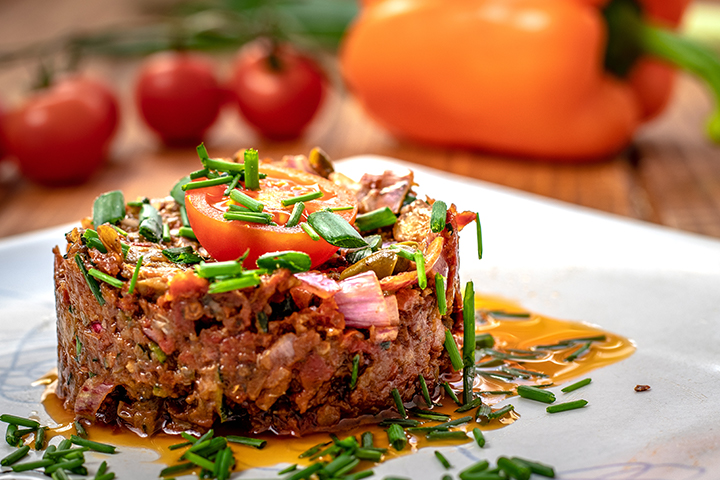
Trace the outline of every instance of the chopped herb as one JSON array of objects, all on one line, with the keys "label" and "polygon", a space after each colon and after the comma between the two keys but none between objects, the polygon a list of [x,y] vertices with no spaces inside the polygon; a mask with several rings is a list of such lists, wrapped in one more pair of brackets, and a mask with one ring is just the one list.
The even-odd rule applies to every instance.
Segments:
[{"label": "chopped herb", "polygon": [[167,223],[163,223],[162,228],[163,228],[162,233],[162,241],[165,243],[169,243],[171,240],[171,238],[169,226]]},{"label": "chopped herb", "polygon": [[181,226],[178,231],[178,235],[182,237],[187,238],[194,240],[198,240],[192,228],[187,226]]},{"label": "chopped herb", "polygon": [[284,469],[280,470],[278,473],[278,475],[283,475],[290,472],[297,470],[298,465],[297,464],[293,464],[291,465],[290,465]]},{"label": "chopped herb", "polygon": [[251,446],[257,449],[261,449],[265,447],[268,441],[246,437],[233,435],[229,435],[225,437],[228,442],[240,444],[242,445]]},{"label": "chopped herb", "polygon": [[313,241],[317,241],[320,240],[320,236],[311,225],[305,222],[301,222],[300,226],[307,235],[310,236]]},{"label": "chopped herb", "polygon": [[2,422],[19,426],[27,427],[32,429],[36,429],[40,427],[40,425],[37,421],[9,414],[0,414],[0,420]]},{"label": "chopped herb", "polygon": [[21,472],[33,470],[42,468],[47,467],[54,464],[56,462],[51,459],[43,459],[45,460],[40,460],[18,464],[12,466],[12,471],[17,472]]},{"label": "chopped herb", "polygon": [[125,218],[125,200],[122,192],[118,190],[104,193],[96,198],[93,205],[93,224],[95,228],[103,224],[108,223],[113,224]]},{"label": "chopped herb", "polygon": [[357,248],[367,246],[367,243],[351,225],[341,216],[331,212],[325,211],[317,211],[312,213],[308,216],[307,221],[320,236],[333,246],[344,248]]},{"label": "chopped herb", "polygon": [[393,212],[389,207],[384,207],[362,214],[356,216],[355,225],[360,231],[369,231],[395,224],[397,220],[397,218]]},{"label": "chopped herb", "polygon": [[82,424],[77,420],[75,420],[73,424],[74,424],[75,429],[78,436],[82,438],[87,438],[88,435],[86,430]]},{"label": "chopped herb", "polygon": [[445,334],[446,338],[444,344],[446,352],[447,351],[450,358],[453,370],[457,371],[463,368],[463,360],[461,356],[454,338],[450,330],[446,329]]},{"label": "chopped herb", "polygon": [[259,268],[263,268],[269,271],[273,271],[284,267],[294,273],[309,271],[312,261],[309,255],[305,252],[291,251],[284,251],[282,252],[270,252],[262,255],[257,259],[256,263]]},{"label": "chopped herb", "polygon": [[142,265],[143,261],[143,256],[140,256],[137,261],[136,265],[134,269],[132,277],[130,281],[128,292],[129,294],[133,294],[138,278],[140,269]]},{"label": "chopped herb", "polygon": [[502,456],[496,460],[497,465],[502,471],[506,473],[509,478],[520,479],[529,479],[532,472],[526,464],[518,462],[506,457]]},{"label": "chopped herb", "polygon": [[235,189],[230,191],[229,195],[232,200],[245,207],[252,212],[261,213],[264,209],[264,204],[246,194],[239,190]]},{"label": "chopped herb", "polygon": [[304,202],[300,201],[300,202],[295,203],[291,214],[285,226],[285,227],[289,228],[297,226],[301,217],[305,207]]},{"label": "chopped herb", "polygon": [[391,424],[387,431],[388,440],[395,450],[400,451],[404,449],[407,443],[407,438],[403,429],[400,425],[396,424]]},{"label": "chopped herb", "polygon": [[229,196],[232,191],[234,190],[241,179],[242,175],[235,175],[230,183],[224,192],[224,196]]},{"label": "chopped herb", "polygon": [[494,338],[491,334],[487,333],[482,333],[484,334],[477,335],[475,341],[475,346],[477,349],[484,348],[492,348],[495,342]]},{"label": "chopped herb", "polygon": [[5,457],[0,461],[0,465],[5,466],[9,466],[17,462],[23,458],[29,453],[30,447],[25,445],[14,451]]},{"label": "chopped herb", "polygon": [[468,281],[466,285],[463,300],[463,323],[464,331],[463,335],[464,339],[463,350],[463,403],[471,402],[474,396],[473,387],[475,376],[475,301],[474,285],[472,281]]},{"label": "chopped herb", "polygon": [[402,418],[407,418],[407,414],[401,397],[397,388],[393,388],[392,393],[391,391],[397,409],[400,414]]},{"label": "chopped herb", "polygon": [[431,231],[435,233],[441,232],[445,229],[447,214],[447,205],[442,201],[435,201],[432,206],[430,222]]},{"label": "chopped herb", "polygon": [[533,386],[525,385],[519,385],[517,388],[518,395],[524,398],[546,403],[553,403],[555,400],[555,396],[553,392],[546,390],[541,389]]},{"label": "chopped herb", "polygon": [[300,454],[298,458],[303,458],[310,457],[314,455],[320,451],[323,447],[327,446],[330,442],[326,442],[324,443],[318,444],[312,447]]},{"label": "chopped herb", "polygon": [[148,203],[143,203],[139,213],[139,219],[140,223],[139,228],[139,233],[148,240],[154,243],[159,243],[162,239],[162,219],[157,209]]},{"label": "chopped herb", "polygon": [[461,431],[432,431],[426,434],[426,439],[432,441],[436,440],[440,441],[445,440],[469,440],[465,432]]},{"label": "chopped herb", "polygon": [[415,261],[418,278],[418,284],[421,289],[427,288],[427,280],[425,268],[425,264],[424,257],[421,251],[417,250],[414,255],[414,261]]},{"label": "chopped herb", "polygon": [[244,151],[245,181],[245,187],[249,190],[257,190],[260,188],[259,181],[259,158],[258,151],[251,148]]},{"label": "chopped herb", "polygon": [[199,178],[204,178],[208,176],[209,172],[210,171],[206,168],[202,168],[204,169],[197,170],[190,173],[189,178],[191,180],[195,180]]},{"label": "chopped herb", "polygon": [[308,479],[315,473],[322,468],[324,464],[320,463],[316,463],[311,465],[304,469],[297,472],[284,480],[303,480]]},{"label": "chopped herb", "polygon": [[214,262],[210,263],[202,262],[194,267],[197,275],[202,278],[209,278],[225,276],[234,276],[243,273],[244,269],[241,261],[231,260],[232,261]]},{"label": "chopped herb", "polygon": [[161,470],[159,474],[160,477],[167,477],[172,476],[185,471],[195,468],[195,464],[188,462],[172,466],[167,467]]},{"label": "chopped herb", "polygon": [[436,299],[437,297],[438,310],[441,315],[447,315],[447,309],[445,289],[445,277],[439,273],[435,273],[435,277]]},{"label": "chopped herb", "polygon": [[212,294],[222,293],[234,290],[257,286],[260,284],[260,278],[256,275],[251,274],[246,276],[213,282],[210,286],[208,292]]},{"label": "chopped herb", "polygon": [[422,395],[425,402],[428,407],[432,407],[433,405],[432,399],[431,399],[427,384],[423,376],[419,374],[418,378],[420,383]]},{"label": "chopped herb", "polygon": [[419,421],[413,419],[401,418],[386,418],[378,424],[381,426],[387,426],[397,424],[403,427],[416,427],[420,425]]},{"label": "chopped herb", "polygon": [[94,268],[91,268],[88,272],[88,274],[95,278],[104,282],[116,288],[122,288],[124,282],[101,271]]},{"label": "chopped herb", "polygon": [[240,212],[232,210],[223,214],[223,218],[230,221],[234,220],[260,224],[270,224],[273,218],[272,214],[268,213],[248,212]]},{"label": "chopped herb", "polygon": [[436,450],[434,453],[436,457],[444,467],[444,468],[448,469],[452,468],[452,466],[442,453]]},{"label": "chopped herb", "polygon": [[86,245],[90,248],[94,248],[103,253],[107,253],[107,249],[99,237],[97,231],[90,229],[86,229],[82,237]]},{"label": "chopped herb", "polygon": [[486,441],[482,432],[479,428],[475,427],[472,431],[474,437],[479,447],[483,448],[485,445]]},{"label": "chopped herb", "polygon": [[37,431],[36,435],[35,436],[35,450],[42,450],[45,446],[46,427],[40,427]]},{"label": "chopped herb", "polygon": [[545,410],[549,413],[556,413],[580,408],[585,407],[588,403],[585,399],[579,400],[557,404],[548,406]]},{"label": "chopped herb", "polygon": [[211,471],[214,471],[215,467],[215,463],[194,453],[190,452],[186,452],[185,456],[184,454],[185,459],[204,469]]},{"label": "chopped herb", "polygon": [[360,356],[359,354],[356,354],[353,359],[352,364],[352,368],[350,386],[350,390],[354,390],[356,386],[357,382],[359,368]]},{"label": "chopped herb", "polygon": [[82,259],[78,253],[76,253],[74,258],[90,289],[93,294],[98,302],[101,306],[105,304],[105,300],[101,293],[100,288],[96,280],[91,276],[89,274],[83,263]]},{"label": "chopped herb", "polygon": [[192,246],[186,246],[182,247],[175,247],[162,250],[162,254],[170,261],[174,263],[185,264],[195,264],[203,261],[203,258],[197,254]]},{"label": "chopped herb", "polygon": [[372,432],[366,431],[361,434],[361,444],[363,448],[372,448],[374,447],[374,443],[373,434]]},{"label": "chopped herb", "polygon": [[514,411],[514,407],[511,403],[499,409],[491,411],[487,416],[489,420],[500,418],[504,416],[512,411]]},{"label": "chopped herb", "polygon": [[355,453],[358,459],[373,461],[374,462],[379,462],[382,458],[383,452],[379,450],[375,449],[363,448],[358,448]]},{"label": "chopped herb", "polygon": [[566,362],[572,362],[581,357],[585,355],[590,349],[592,342],[588,341],[579,348],[574,352],[567,356],[564,360]]},{"label": "chopped herb", "polygon": [[220,177],[204,180],[199,180],[190,182],[185,184],[181,187],[183,191],[185,191],[215,186],[229,184],[233,182],[233,176],[228,175],[219,176]]},{"label": "chopped herb", "polygon": [[512,318],[529,318],[531,313],[525,312],[509,312],[502,310],[494,310],[485,312],[485,313],[497,318],[499,317]]},{"label": "chopped herb", "polygon": [[[442,385],[447,395],[458,405],[462,405],[451,386],[450,386],[448,382],[443,382],[443,384]],[[447,332],[449,331],[446,331],[446,343],[447,341]],[[454,344],[454,339],[453,342]]]},{"label": "chopped herb", "polygon": [[477,245],[478,251],[478,258],[482,260],[483,251],[482,232],[481,221],[480,223],[479,213],[476,213],[476,220],[475,218],[476,224]]},{"label": "chopped herb", "polygon": [[193,442],[187,441],[185,442],[183,442],[176,444],[171,445],[167,448],[170,450],[174,450],[182,448],[193,445]]},{"label": "chopped herb", "polygon": [[318,199],[324,196],[323,191],[316,191],[293,197],[288,198],[281,200],[281,204],[285,207],[296,204],[300,202],[304,202],[313,200]]},{"label": "chopped herb", "polygon": [[554,468],[551,466],[518,457],[512,457],[512,460],[517,463],[520,463],[525,465],[529,468],[532,473],[550,478],[554,478],[555,476]]},{"label": "chopped herb", "polygon": [[129,233],[116,225],[112,225],[113,229],[114,229],[121,235],[125,237],[126,237],[130,234]]},{"label": "chopped herb", "polygon": [[473,409],[483,404],[483,401],[481,397],[477,397],[464,404],[455,410],[456,412],[460,413],[468,411]]},{"label": "chopped herb", "polygon": [[83,447],[87,447],[92,450],[103,453],[114,454],[117,447],[110,445],[101,443],[81,438],[76,435],[71,435],[70,439],[73,444]]}]

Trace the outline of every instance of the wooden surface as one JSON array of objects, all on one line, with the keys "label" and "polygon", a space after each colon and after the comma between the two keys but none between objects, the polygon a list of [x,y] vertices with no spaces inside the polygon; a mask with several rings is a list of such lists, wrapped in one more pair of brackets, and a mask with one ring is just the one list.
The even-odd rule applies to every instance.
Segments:
[{"label": "wooden surface", "polygon": [[[303,138],[289,143],[267,143],[256,137],[231,108],[226,109],[206,141],[212,156],[226,155],[243,146],[258,148],[262,156],[278,157],[284,154],[306,153],[314,146],[320,146],[333,158],[364,154],[385,155],[600,210],[720,238],[720,148],[710,145],[703,136],[704,121],[711,108],[711,95],[692,79],[681,77],[670,106],[664,115],[638,132],[635,144],[624,154],[604,162],[586,165],[559,165],[504,158],[476,152],[427,147],[395,140],[372,122],[342,88],[335,75],[335,85],[317,118]],[[107,163],[89,182],[79,186],[51,189],[34,185],[22,179],[8,161],[0,165],[0,238],[74,221],[89,214],[95,196],[107,190],[122,189],[129,200],[138,196],[165,196],[176,180],[198,166],[194,149],[165,150],[142,124],[132,103],[133,78],[139,61],[93,59],[84,64],[84,69],[109,79],[118,91],[122,102],[122,123]],[[111,2],[112,8],[70,12],[65,8],[47,7],[38,23],[48,37],[76,24],[101,24],[104,17],[133,18],[135,2]],[[57,4],[33,0],[13,1],[0,2],[0,47],[5,48],[37,38],[37,30],[28,29],[28,12],[37,7]],[[0,99],[7,107],[20,100],[32,75],[29,62],[0,70]],[[230,56],[215,57],[219,72],[226,72]],[[74,4],[80,0],[63,0],[60,4]],[[54,22],[42,20],[54,14]]]}]

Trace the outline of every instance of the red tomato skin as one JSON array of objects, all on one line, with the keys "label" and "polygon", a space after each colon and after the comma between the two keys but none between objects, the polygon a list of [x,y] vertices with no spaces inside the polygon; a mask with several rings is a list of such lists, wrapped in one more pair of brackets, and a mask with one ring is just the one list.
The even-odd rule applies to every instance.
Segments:
[{"label": "red tomato skin", "polygon": [[[226,187],[225,185],[187,191],[185,202],[190,223],[201,245],[218,261],[235,260],[250,249],[249,255],[243,262],[244,268],[256,268],[256,261],[259,256],[268,252],[288,250],[297,250],[306,252],[311,258],[313,268],[327,261],[338,249],[322,239],[314,241],[298,226],[287,228],[282,225],[277,226],[261,225],[235,221],[224,220],[221,213],[209,204],[219,198]],[[321,204],[313,206],[307,201],[306,208],[313,211],[318,210],[324,206],[339,206],[352,205],[354,209],[336,212],[353,224],[357,211],[357,203],[352,193],[326,180],[307,173],[261,163],[260,170],[274,178],[289,178],[305,185],[318,183],[323,191],[332,193],[332,198]],[[287,212],[291,211],[293,207],[288,207]]]},{"label": "red tomato skin", "polygon": [[271,60],[272,46],[268,43],[261,40],[246,45],[239,53],[234,63],[232,75],[227,87],[233,94],[240,113],[259,134],[271,140],[289,140],[299,137],[317,112],[325,95],[326,77],[313,59],[302,54],[289,45],[285,44],[279,45],[274,52],[275,56],[275,63]]},{"label": "red tomato skin", "polygon": [[15,157],[22,174],[31,181],[44,185],[61,185],[81,183],[86,180],[102,165],[118,122],[117,101],[111,89],[98,80],[77,76],[60,79],[55,85],[34,94],[18,107],[6,113],[2,121],[4,135],[8,152]]},{"label": "red tomato skin", "polygon": [[215,76],[213,66],[209,60],[199,55],[180,52],[164,52],[148,58],[142,67],[137,80],[135,91],[135,97],[138,108],[146,124],[157,133],[166,145],[177,146],[196,145],[201,141],[206,132],[216,120],[224,100],[224,94]]}]

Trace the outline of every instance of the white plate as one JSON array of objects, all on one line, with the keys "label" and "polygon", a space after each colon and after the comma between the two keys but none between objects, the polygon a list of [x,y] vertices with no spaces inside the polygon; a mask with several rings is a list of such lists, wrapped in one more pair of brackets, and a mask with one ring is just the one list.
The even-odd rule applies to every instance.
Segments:
[{"label": "white plate", "polygon": [[[683,480],[720,478],[720,281],[720,242],[710,239],[592,211],[385,158],[357,157],[338,162],[338,170],[357,178],[363,172],[401,165],[413,168],[423,193],[480,213],[484,235],[484,259],[478,262],[473,227],[463,233],[461,279],[475,281],[476,291],[515,300],[532,311],[559,318],[589,322],[634,340],[639,348],[630,358],[592,373],[593,383],[581,391],[590,404],[585,409],[551,416],[536,402],[512,399],[522,418],[508,427],[485,433],[489,443],[482,451],[474,443],[441,449],[455,467],[447,473],[434,457],[432,448],[375,467],[376,479],[390,474],[417,479],[438,479],[480,459],[494,460],[501,455],[516,455],[554,465],[560,478],[568,480]],[[28,385],[55,365],[54,305],[51,246],[62,243],[65,226],[0,241],[0,412],[26,416],[34,411],[50,422],[39,403],[41,388]],[[156,478],[160,467],[152,462],[156,457],[150,450],[127,450],[108,459],[112,470],[122,478]],[[237,478],[276,477],[276,468],[243,473]],[[636,384],[651,384],[652,390],[640,394],[633,391]],[[5,456],[11,449],[0,444],[0,456]]]}]

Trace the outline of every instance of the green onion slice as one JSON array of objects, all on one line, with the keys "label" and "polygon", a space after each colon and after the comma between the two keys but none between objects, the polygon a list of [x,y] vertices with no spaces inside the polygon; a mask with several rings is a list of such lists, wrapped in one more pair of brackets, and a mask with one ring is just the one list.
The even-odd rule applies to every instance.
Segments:
[{"label": "green onion slice", "polygon": [[99,286],[96,280],[90,275],[85,267],[81,258],[79,254],[76,254],[74,258],[78,267],[83,275],[91,291],[101,306],[106,303]]},{"label": "green onion slice", "polygon": [[287,228],[289,228],[297,226],[300,220],[305,207],[305,203],[301,201],[296,203],[295,204],[291,214],[285,226]]},{"label": "green onion slice", "polygon": [[117,190],[115,191],[107,192],[97,197],[94,202],[93,207],[93,224],[95,228],[105,223],[109,223],[113,224],[125,218],[125,204],[124,197],[121,191]]},{"label": "green onion slice", "polygon": [[482,229],[480,220],[479,215],[480,214],[476,213],[476,232],[477,238],[478,258],[482,260],[483,250],[482,233]]},{"label": "green onion slice", "polygon": [[393,212],[389,207],[385,207],[363,214],[357,215],[355,224],[359,231],[369,231],[395,224],[397,220],[397,218]]},{"label": "green onion slice", "polygon": [[578,389],[591,383],[591,378],[586,378],[584,379],[579,381],[565,387],[560,390],[564,393],[568,393]]},{"label": "green onion slice", "polygon": [[116,288],[121,288],[123,285],[123,281],[111,276],[108,274],[92,267],[88,272],[88,274],[99,280],[100,280]]},{"label": "green onion slice", "polygon": [[258,151],[251,148],[245,150],[244,155],[245,177],[245,187],[250,190],[257,190],[260,188],[259,181],[259,158]]},{"label": "green onion slice", "polygon": [[438,310],[441,315],[447,315],[447,308],[445,288],[445,277],[439,273],[435,273],[435,285]]},{"label": "green onion slice", "polygon": [[246,212],[232,211],[228,211],[223,214],[223,218],[230,221],[234,220],[247,222],[250,223],[266,224],[270,224],[273,218],[272,214],[268,213]]},{"label": "green onion slice", "polygon": [[445,228],[446,224],[447,210],[447,205],[442,201],[438,201],[433,202],[432,208],[430,222],[431,231],[435,233],[442,232]]},{"label": "green onion slice", "polygon": [[220,185],[229,184],[233,182],[233,176],[228,175],[224,175],[216,178],[204,180],[193,181],[185,184],[180,188],[184,191],[203,188]]},{"label": "green onion slice", "polygon": [[243,273],[244,269],[241,261],[231,260],[232,261],[214,262],[210,263],[202,262],[195,266],[195,271],[198,276],[202,278],[211,278],[225,276],[234,276]]},{"label": "green onion slice", "polygon": [[203,261],[203,258],[197,254],[191,246],[185,246],[183,247],[177,247],[165,249],[162,250],[162,254],[169,260],[174,263],[185,264],[196,264]]},{"label": "green onion slice", "polygon": [[323,191],[316,191],[293,197],[288,198],[281,200],[281,204],[285,207],[296,204],[299,202],[304,202],[313,200],[318,199],[324,196]]},{"label": "green onion slice", "polygon": [[548,406],[545,410],[549,413],[556,413],[580,408],[585,407],[588,403],[585,399],[579,400],[557,404]]},{"label": "green onion slice", "polygon": [[284,267],[294,273],[308,271],[312,263],[310,256],[306,252],[290,251],[282,251],[280,252],[270,252],[262,255],[257,259],[256,263],[259,268],[267,269],[269,271],[273,271]]},{"label": "green onion slice", "polygon": [[244,206],[252,212],[258,213],[262,212],[264,208],[264,204],[260,202],[239,190],[234,189],[230,191],[229,195],[232,200]]},{"label": "green onion slice", "polygon": [[517,388],[517,392],[519,396],[529,399],[546,403],[553,403],[555,400],[555,395],[553,392],[532,386],[526,385],[519,385]]},{"label": "green onion slice", "polygon": [[143,261],[143,256],[140,256],[138,259],[135,267],[133,273],[129,286],[128,293],[131,294],[133,293],[138,279],[140,269],[142,265]]},{"label": "green onion slice", "polygon": [[317,211],[312,213],[308,216],[307,221],[322,238],[332,245],[342,248],[358,248],[367,246],[367,243],[353,227],[341,216],[328,211]]},{"label": "green onion slice", "polygon": [[445,336],[446,336],[444,344],[446,350],[450,358],[453,369],[457,371],[463,368],[463,360],[461,356],[458,348],[454,338],[450,330],[446,329],[445,332]]},{"label": "green onion slice", "polygon": [[260,278],[256,275],[251,274],[246,276],[213,282],[210,286],[208,292],[212,294],[222,293],[234,290],[256,286],[260,284]]}]

